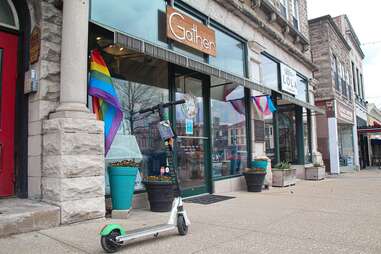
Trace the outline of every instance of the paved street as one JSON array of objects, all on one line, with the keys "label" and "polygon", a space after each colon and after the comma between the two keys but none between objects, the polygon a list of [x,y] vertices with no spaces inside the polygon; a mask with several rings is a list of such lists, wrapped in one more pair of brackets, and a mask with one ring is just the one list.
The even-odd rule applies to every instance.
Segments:
[{"label": "paved street", "polygon": [[[348,173],[337,177],[332,177],[320,182],[299,181],[295,187],[281,189],[275,188],[259,194],[243,192],[229,193],[237,198],[210,205],[185,204],[192,222],[189,234],[183,237],[174,232],[161,235],[158,239],[149,239],[137,242],[120,251],[120,253],[271,253],[372,253],[381,254],[381,170],[376,169],[353,174]],[[7,238],[0,239],[0,253],[102,253],[98,233],[106,220],[98,220],[89,222],[18,235]],[[115,222],[120,223],[128,229],[136,228],[166,221],[166,214],[159,214],[135,210],[128,220]]]}]

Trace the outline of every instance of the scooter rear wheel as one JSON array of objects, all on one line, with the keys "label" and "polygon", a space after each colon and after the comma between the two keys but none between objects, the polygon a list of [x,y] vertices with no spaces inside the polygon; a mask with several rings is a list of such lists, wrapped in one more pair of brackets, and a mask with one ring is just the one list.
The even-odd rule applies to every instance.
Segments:
[{"label": "scooter rear wheel", "polygon": [[116,243],[116,237],[121,235],[119,230],[114,229],[114,230],[109,233],[108,235],[104,236],[101,237],[101,245],[104,251],[105,251],[108,253],[113,253],[117,251],[121,247],[120,245]]},{"label": "scooter rear wheel", "polygon": [[184,236],[185,235],[188,233],[188,226],[186,224],[184,216],[181,214],[179,216],[178,214],[177,223],[178,232],[179,234]]}]

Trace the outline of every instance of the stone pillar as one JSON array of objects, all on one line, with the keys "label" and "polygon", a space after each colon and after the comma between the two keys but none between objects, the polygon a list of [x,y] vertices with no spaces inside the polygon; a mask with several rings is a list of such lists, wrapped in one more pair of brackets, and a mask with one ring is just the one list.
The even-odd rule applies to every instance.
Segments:
[{"label": "stone pillar", "polygon": [[49,115],[49,119],[43,122],[42,197],[44,201],[57,205],[61,208],[61,223],[66,224],[96,218],[103,217],[105,213],[104,184],[104,126],[102,121],[95,120],[95,116],[89,112],[86,106],[87,92],[87,53],[89,0],[65,0],[63,7],[60,94],[60,100],[59,105],[55,111]]},{"label": "stone pillar", "polygon": [[[312,112],[311,119],[311,137],[312,157],[312,161],[313,163],[317,163],[323,165],[324,163],[323,164],[322,154],[318,151],[317,132],[316,113],[317,112]],[[311,89],[309,89],[310,93],[309,94],[309,101],[314,104],[315,100],[314,92],[313,92],[315,88],[317,83],[317,79],[312,79],[309,83]]]},{"label": "stone pillar", "polygon": [[[87,96],[87,65],[88,60],[87,56],[88,48],[88,32],[89,10],[89,0],[65,0],[63,7],[62,41],[61,50],[61,76],[60,99],[60,104],[56,111],[57,111],[56,117],[68,116],[64,112],[83,112],[87,113],[88,111],[86,106]],[[88,118],[89,114],[80,114],[76,113],[76,117],[83,117]]]},{"label": "stone pillar", "polygon": [[328,126],[329,146],[330,170],[331,174],[340,174],[339,154],[338,143],[337,119],[335,117],[331,117],[329,118],[328,119]]}]

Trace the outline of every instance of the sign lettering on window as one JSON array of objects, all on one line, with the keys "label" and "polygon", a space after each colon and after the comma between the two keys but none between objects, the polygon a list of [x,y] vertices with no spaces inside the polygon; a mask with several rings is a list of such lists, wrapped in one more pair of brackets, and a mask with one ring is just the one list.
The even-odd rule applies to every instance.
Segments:
[{"label": "sign lettering on window", "polygon": [[178,42],[213,56],[216,56],[216,47],[215,32],[211,29],[200,22],[195,20],[171,7],[167,6],[167,37],[172,39]]},{"label": "sign lettering on window", "polygon": [[282,90],[289,93],[293,95],[296,95],[297,91],[297,76],[296,71],[283,64],[280,65],[281,69],[281,86]]}]

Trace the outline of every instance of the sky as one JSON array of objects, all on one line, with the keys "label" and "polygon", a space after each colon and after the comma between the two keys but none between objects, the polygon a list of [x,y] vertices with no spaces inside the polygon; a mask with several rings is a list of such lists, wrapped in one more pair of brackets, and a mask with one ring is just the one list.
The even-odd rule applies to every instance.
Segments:
[{"label": "sky", "polygon": [[329,14],[333,17],[346,13],[360,41],[363,45],[361,46],[365,54],[365,58],[363,63],[364,79],[364,85],[365,95],[368,102],[376,104],[381,109],[381,24],[381,1],[377,0],[364,0],[360,1],[354,0],[308,0],[308,18],[311,19]]}]

